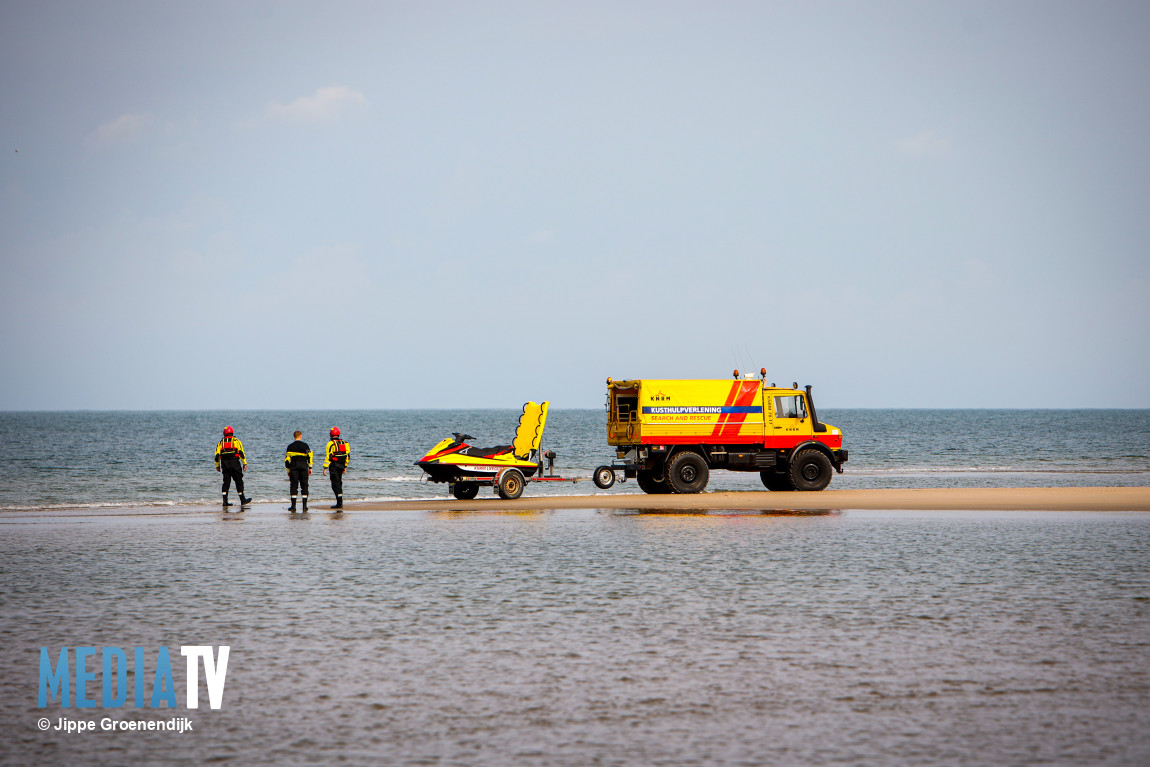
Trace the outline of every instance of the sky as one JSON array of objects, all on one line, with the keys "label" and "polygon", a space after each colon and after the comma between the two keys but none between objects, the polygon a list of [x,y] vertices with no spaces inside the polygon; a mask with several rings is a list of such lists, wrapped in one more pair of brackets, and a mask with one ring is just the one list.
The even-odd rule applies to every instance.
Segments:
[{"label": "sky", "polygon": [[1150,408],[1150,4],[1142,2],[214,2],[0,2],[0,410],[149,409],[503,408],[545,398],[558,408],[602,407],[606,378],[720,378],[765,367],[772,382],[814,384],[820,408]]}]

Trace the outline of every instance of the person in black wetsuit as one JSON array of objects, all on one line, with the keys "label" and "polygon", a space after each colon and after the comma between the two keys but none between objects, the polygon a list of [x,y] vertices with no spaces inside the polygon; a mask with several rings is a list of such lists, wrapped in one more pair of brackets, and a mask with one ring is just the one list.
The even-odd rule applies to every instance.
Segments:
[{"label": "person in black wetsuit", "polygon": [[308,508],[308,479],[311,473],[313,455],[310,446],[301,440],[302,432],[296,431],[294,435],[294,441],[287,448],[285,458],[285,468],[289,476],[291,504],[289,509],[292,513],[296,513],[297,489],[302,490],[302,511],[306,512]]},{"label": "person in black wetsuit", "polygon": [[350,450],[347,442],[340,438],[340,428],[332,427],[329,433],[330,440],[326,447],[324,466],[325,475],[330,471],[330,479],[333,492],[336,498],[336,503],[329,508],[343,510],[343,495],[342,478],[349,462]]},{"label": "person in black wetsuit", "polygon": [[230,485],[233,479],[241,502],[241,508],[250,504],[251,499],[244,496],[244,488],[243,473],[247,467],[246,455],[241,441],[234,437],[234,429],[229,425],[224,428],[223,437],[217,445],[214,456],[217,471],[222,473],[222,507],[228,507],[233,505],[228,500]]}]

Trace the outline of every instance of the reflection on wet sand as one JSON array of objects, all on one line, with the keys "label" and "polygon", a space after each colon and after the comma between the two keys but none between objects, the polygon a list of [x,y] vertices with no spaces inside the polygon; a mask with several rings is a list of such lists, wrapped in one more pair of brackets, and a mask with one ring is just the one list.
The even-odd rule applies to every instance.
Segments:
[{"label": "reflection on wet sand", "polygon": [[548,509],[520,508],[482,508],[480,509],[461,509],[435,510],[427,512],[427,517],[433,519],[445,519],[467,517],[486,517],[490,516],[509,517],[540,517],[552,512]]},{"label": "reflection on wet sand", "polygon": [[843,510],[833,509],[717,509],[701,510],[665,508],[661,509],[616,509],[604,510],[608,513],[617,516],[641,516],[646,517],[659,516],[682,517],[778,517],[801,516],[837,516],[842,514]]}]

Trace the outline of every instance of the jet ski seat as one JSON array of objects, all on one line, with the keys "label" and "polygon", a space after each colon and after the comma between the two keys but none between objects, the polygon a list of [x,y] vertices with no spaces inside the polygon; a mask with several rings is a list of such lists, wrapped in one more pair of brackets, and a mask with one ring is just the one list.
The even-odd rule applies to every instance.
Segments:
[{"label": "jet ski seat", "polygon": [[471,446],[460,451],[460,454],[478,457],[492,457],[510,452],[513,447],[510,445],[496,446],[483,448],[479,448]]}]

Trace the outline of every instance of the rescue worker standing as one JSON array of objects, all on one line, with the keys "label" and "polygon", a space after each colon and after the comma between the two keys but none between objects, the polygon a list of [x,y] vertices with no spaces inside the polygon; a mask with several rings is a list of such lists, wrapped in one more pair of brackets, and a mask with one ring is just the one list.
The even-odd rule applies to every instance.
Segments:
[{"label": "rescue worker standing", "polygon": [[308,479],[311,473],[313,456],[310,446],[301,440],[302,432],[294,431],[294,441],[286,448],[285,465],[289,478],[291,503],[289,511],[296,513],[297,489],[302,490],[302,511],[306,512],[308,508]]},{"label": "rescue worker standing", "polygon": [[234,437],[234,429],[229,425],[224,428],[223,435],[215,450],[214,459],[217,471],[222,473],[222,506],[227,507],[234,505],[228,501],[230,485],[234,478],[236,489],[240,496],[241,507],[249,505],[252,501],[244,495],[243,473],[247,468],[246,455],[241,441]]},{"label": "rescue worker standing", "polygon": [[343,509],[343,496],[342,477],[347,468],[350,456],[349,444],[340,438],[340,428],[332,427],[329,433],[330,440],[327,444],[324,465],[324,472],[325,476],[330,470],[330,483],[337,502],[329,508]]}]

